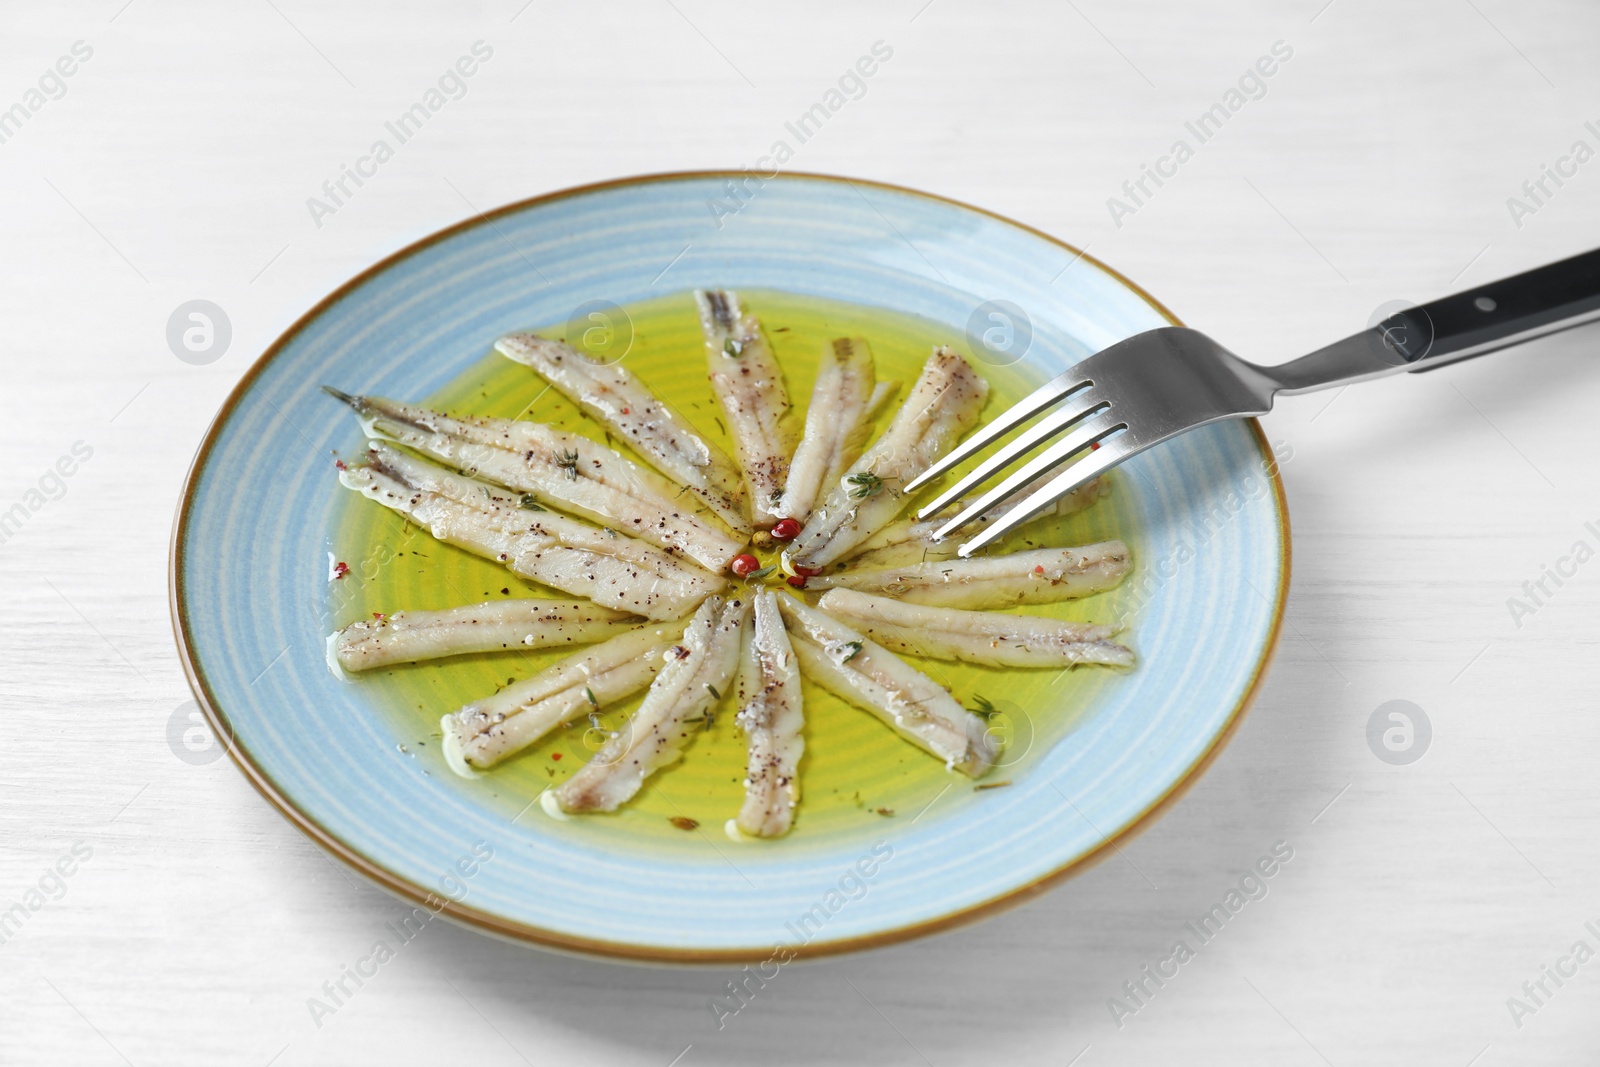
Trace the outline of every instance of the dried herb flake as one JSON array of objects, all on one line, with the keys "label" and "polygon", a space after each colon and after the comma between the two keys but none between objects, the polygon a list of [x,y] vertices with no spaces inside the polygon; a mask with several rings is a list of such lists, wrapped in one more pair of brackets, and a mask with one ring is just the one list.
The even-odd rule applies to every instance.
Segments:
[{"label": "dried herb flake", "polygon": [[556,465],[565,471],[569,480],[576,480],[578,473],[579,454],[575,451],[563,451],[557,455]]},{"label": "dried herb flake", "polygon": [[991,701],[981,695],[974,695],[973,700],[977,706],[969,710],[987,720],[1002,713]]},{"label": "dried herb flake", "polygon": [[870,471],[849,475],[845,480],[855,488],[851,489],[849,495],[856,499],[866,499],[880,492],[883,488],[882,478]]}]

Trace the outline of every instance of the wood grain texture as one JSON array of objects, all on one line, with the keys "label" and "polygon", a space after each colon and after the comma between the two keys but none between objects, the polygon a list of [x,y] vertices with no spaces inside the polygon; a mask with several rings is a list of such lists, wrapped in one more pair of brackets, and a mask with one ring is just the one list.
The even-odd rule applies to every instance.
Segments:
[{"label": "wood grain texture", "polygon": [[[639,969],[543,954],[433,924],[319,1027],[305,1003],[376,940],[402,905],[335,866],[268,807],[226,760],[190,766],[168,747],[169,720],[187,699],[165,605],[167,541],[179,482],[210,416],[255,355],[325,291],[415,237],[505,201],[627,173],[752,163],[877,40],[895,54],[789,165],[916,185],[1029,221],[1126,271],[1190,323],[1269,363],[1358,329],[1385,300],[1432,296],[1592,247],[1600,218],[1600,162],[1588,162],[1518,227],[1505,202],[1600,122],[1592,50],[1600,13],[1578,0],[1381,5],[1362,0],[1192,5],[901,0],[750,7],[712,0],[312,5],[299,0],[237,5],[98,0],[9,10],[0,46],[0,107],[8,107],[80,39],[94,54],[0,149],[3,512],[80,440],[94,453],[0,550],[0,910],[19,900],[76,841],[93,852],[0,951],[0,1063],[107,1064],[555,1063],[1198,1064],[1579,1064],[1600,1044],[1600,962],[1589,962],[1517,1026],[1505,1002],[1600,923],[1600,721],[1596,715],[1600,563],[1588,563],[1518,627],[1505,602],[1600,522],[1600,336],[1590,329],[1441,372],[1287,400],[1265,424],[1294,453],[1284,470],[1294,527],[1294,581],[1283,644],[1262,695],[1227,753],[1165,819],[1105,863],[1026,906],[958,932],[863,956],[785,968],[720,1030],[708,1004],[736,974],[727,969]],[[478,39],[495,51],[455,99],[333,215],[314,222],[305,204]],[[1106,1006],[1279,840],[1295,858],[1120,1029]],[[1119,227],[1105,205],[1280,40],[1294,52],[1253,99]],[[1424,759],[1400,768],[1375,759],[1364,733],[1374,708],[1399,697],[1425,708],[1435,734]],[[167,315],[195,297],[226,308],[234,339],[219,362],[190,367],[167,351]]]}]

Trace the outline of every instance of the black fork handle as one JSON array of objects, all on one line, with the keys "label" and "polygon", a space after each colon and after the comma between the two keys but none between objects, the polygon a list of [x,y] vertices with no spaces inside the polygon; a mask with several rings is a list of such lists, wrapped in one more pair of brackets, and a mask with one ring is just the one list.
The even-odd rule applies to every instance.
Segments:
[{"label": "black fork handle", "polygon": [[1421,372],[1488,353],[1600,319],[1600,249],[1394,313],[1374,326],[1296,360],[1270,367],[1255,367],[1269,396],[1313,391],[1406,371]]},{"label": "black fork handle", "polygon": [[1479,356],[1541,336],[1600,319],[1600,250],[1594,250],[1396,313],[1378,325],[1395,354],[1416,371],[1431,370],[1445,364]]}]

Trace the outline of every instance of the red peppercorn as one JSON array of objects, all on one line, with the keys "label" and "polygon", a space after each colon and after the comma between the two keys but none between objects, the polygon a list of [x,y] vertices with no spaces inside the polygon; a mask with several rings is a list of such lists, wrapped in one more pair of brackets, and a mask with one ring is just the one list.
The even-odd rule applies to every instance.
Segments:
[{"label": "red peppercorn", "polygon": [[346,562],[339,561],[334,564],[333,571],[333,577],[336,579],[341,579],[349,573],[350,568]]},{"label": "red peppercorn", "polygon": [[790,586],[798,589],[805,588],[807,581],[807,577],[803,575],[795,575],[786,578],[786,583]]},{"label": "red peppercorn", "polygon": [[556,752],[551,754],[552,760],[560,760],[562,757],[562,753]]},{"label": "red peppercorn", "polygon": [[774,525],[771,532],[774,539],[781,541],[791,541],[800,533],[802,526],[795,518],[785,518]]},{"label": "red peppercorn", "polygon": [[795,571],[798,576],[805,577],[814,576],[822,573],[822,569],[805,567],[791,563],[791,568]]},{"label": "red peppercorn", "polygon": [[747,553],[742,553],[734,558],[730,564],[730,569],[735,576],[744,577],[760,568],[760,562],[756,557]]}]

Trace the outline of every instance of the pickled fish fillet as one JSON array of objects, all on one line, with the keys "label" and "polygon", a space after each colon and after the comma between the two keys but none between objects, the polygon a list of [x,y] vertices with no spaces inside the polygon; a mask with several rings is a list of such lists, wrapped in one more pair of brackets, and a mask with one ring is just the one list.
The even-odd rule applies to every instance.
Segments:
[{"label": "pickled fish fillet", "polygon": [[813,570],[823,568],[848,555],[852,550],[895,519],[905,502],[901,487],[949,449],[976,422],[989,387],[953,349],[936,347],[906,400],[884,433],[861,455],[838,483],[828,488],[821,507],[814,512],[788,552],[793,565]]},{"label": "pickled fish fillet", "polygon": [[666,650],[666,662],[657,674],[643,702],[626,725],[597,752],[588,763],[552,793],[557,807],[566,812],[612,811],[635,795],[649,775],[677,760],[699,727],[686,721],[712,713],[735,673],[750,616],[749,599],[711,596],[700,607],[689,623],[680,644]]},{"label": "pickled fish fillet", "polygon": [[799,445],[794,452],[783,494],[772,512],[805,523],[824,488],[837,484],[864,449],[877,413],[898,390],[898,382],[875,382],[875,367],[868,342],[863,338],[837,338],[824,346]]},{"label": "pickled fish fillet", "polygon": [[527,365],[586,412],[609,427],[663,473],[691,491],[737,533],[748,535],[752,528],[745,484],[737,467],[721,452],[712,446],[617,362],[607,365],[590,359],[564,342],[552,341],[527,332],[504,336],[495,343],[496,350],[508,358]]},{"label": "pickled fish fillet", "polygon": [[354,671],[470,653],[529,649],[593,643],[637,626],[643,621],[639,616],[581,601],[523,597],[432,611],[402,611],[347,626],[334,635],[333,652],[345,670]]},{"label": "pickled fish fillet", "polygon": [[803,715],[799,667],[781,616],[777,593],[764,587],[753,594],[754,624],[743,653],[738,688],[740,708],[736,720],[747,737],[748,759],[744,801],[735,823],[742,832],[755,836],[774,837],[787,833],[800,797],[798,765],[804,750]]},{"label": "pickled fish fillet", "polygon": [[894,651],[995,666],[1018,667],[1071,667],[1082,663],[1130,667],[1135,662],[1131,650],[1111,640],[1118,629],[1110,626],[919,605],[844,589],[832,589],[821,598],[817,608],[861,631],[864,635]]},{"label": "pickled fish fillet", "polygon": [[[933,535],[948,519],[942,516],[926,520],[898,519],[861,544],[857,552],[848,557],[848,566],[852,569],[891,567],[932,560],[953,559],[964,539],[1001,517],[1060,472],[1052,471],[1024,487],[1015,494],[975,518],[961,536],[939,540]],[[1019,527],[1009,538],[1028,537],[1020,532],[1045,519],[1065,517],[1086,508],[1110,492],[1110,480],[1103,475],[1065,495],[1052,506]],[[959,500],[950,505],[956,510],[962,506]]]},{"label": "pickled fish fillet", "polygon": [[925,605],[976,610],[1009,608],[1020,605],[1052,603],[1092,595],[1118,586],[1130,569],[1128,548],[1121,540],[1114,540],[1076,547],[1027,550],[1005,555],[946,560],[878,570],[846,571],[808,579],[808,589],[845,588]]},{"label": "pickled fish fillet", "polygon": [[714,572],[721,571],[745,546],[708,517],[702,519],[667,479],[643,469],[612,450],[585,437],[531,422],[490,418],[453,418],[438,412],[377,397],[351,396],[324,386],[329,393],[349,404],[360,416],[369,435],[389,438],[477,477],[533,495],[540,502],[624,532],[691,559]]},{"label": "pickled fish fillet", "polygon": [[553,730],[586,713],[595,712],[648,686],[665,662],[665,653],[680,636],[687,619],[674,623],[636,628],[560,661],[521,682],[515,683],[484,699],[468,704],[440,721],[448,745],[454,744],[468,764],[489,767],[533,744]]},{"label": "pickled fish fillet", "polygon": [[957,769],[977,779],[994,764],[1001,746],[982,720],[959,705],[941,685],[862,633],[786,594],[779,601],[803,674],[833,694],[876,715],[901,736],[946,762],[947,768]]},{"label": "pickled fish fillet", "polygon": [[522,509],[515,493],[460,475],[379,442],[373,442],[365,465],[349,467],[340,473],[341,483],[412,519],[438,539],[504,564],[517,575],[571,594],[588,597],[600,605],[659,621],[685,616],[707,596],[726,587],[725,580],[640,540],[551,512]]},{"label": "pickled fish fillet", "polygon": [[757,527],[771,527],[782,515],[775,508],[783,496],[797,437],[788,412],[791,406],[782,373],[756,319],[742,310],[736,292],[721,290],[695,291],[705,343],[709,381],[726,417],[735,448],[735,454],[749,488],[753,519]]}]

